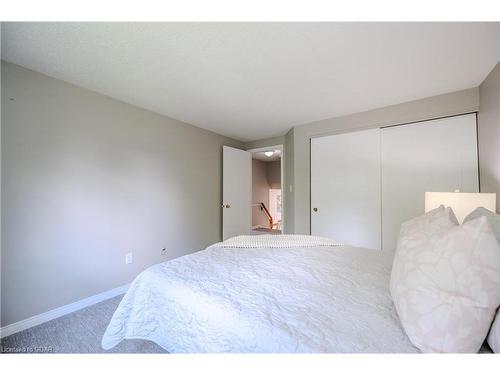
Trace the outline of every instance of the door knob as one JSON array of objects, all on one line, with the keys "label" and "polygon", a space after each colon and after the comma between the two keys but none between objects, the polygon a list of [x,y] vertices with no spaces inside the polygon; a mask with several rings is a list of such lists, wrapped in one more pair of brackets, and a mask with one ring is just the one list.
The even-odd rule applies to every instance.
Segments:
[{"label": "door knob", "polygon": [[230,208],[230,205],[228,204],[223,204],[222,207],[225,208]]},{"label": "door knob", "polygon": [[318,210],[317,206],[316,208],[315,206],[313,209],[314,212],[317,212]]}]

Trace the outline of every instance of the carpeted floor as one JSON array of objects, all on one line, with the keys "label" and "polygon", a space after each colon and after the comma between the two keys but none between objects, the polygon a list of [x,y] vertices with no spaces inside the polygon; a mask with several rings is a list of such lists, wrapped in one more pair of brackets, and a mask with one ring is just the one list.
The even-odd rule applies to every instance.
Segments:
[{"label": "carpeted floor", "polygon": [[[0,353],[123,353],[168,353],[152,341],[138,340],[125,340],[109,351],[103,350],[100,345],[102,336],[112,316],[123,296],[121,295],[40,325],[17,333],[2,339],[0,343]],[[481,348],[480,353],[492,353],[486,343]]]},{"label": "carpeted floor", "polygon": [[100,345],[102,336],[115,310],[123,296],[118,296],[70,314],[1,339],[0,352],[5,353],[27,352],[34,353],[142,353],[167,353],[162,348],[153,342],[142,340],[125,340],[109,351],[103,350]]}]

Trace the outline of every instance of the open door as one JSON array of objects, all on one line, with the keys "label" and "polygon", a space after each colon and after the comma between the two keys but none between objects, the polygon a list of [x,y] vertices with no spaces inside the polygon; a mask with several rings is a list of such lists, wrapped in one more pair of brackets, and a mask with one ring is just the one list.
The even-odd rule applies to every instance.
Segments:
[{"label": "open door", "polygon": [[250,233],[252,222],[251,204],[252,190],[252,168],[251,153],[238,149],[226,146],[223,146],[223,200],[222,204],[223,220],[223,240],[234,236],[248,234]]}]

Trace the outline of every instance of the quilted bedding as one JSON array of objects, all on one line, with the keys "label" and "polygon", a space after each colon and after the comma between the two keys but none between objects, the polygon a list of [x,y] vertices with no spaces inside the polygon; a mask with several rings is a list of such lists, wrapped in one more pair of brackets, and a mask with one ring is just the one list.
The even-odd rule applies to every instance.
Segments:
[{"label": "quilted bedding", "polygon": [[389,282],[392,257],[377,251],[355,248],[347,246],[242,247],[222,247],[217,244],[204,250],[153,266],[143,272],[134,280],[113,316],[102,340],[102,347],[108,350],[126,338],[140,338],[154,341],[169,352],[288,352],[306,352],[321,353],[344,352],[386,353],[395,352],[419,352],[409,340],[401,327],[389,293]]}]

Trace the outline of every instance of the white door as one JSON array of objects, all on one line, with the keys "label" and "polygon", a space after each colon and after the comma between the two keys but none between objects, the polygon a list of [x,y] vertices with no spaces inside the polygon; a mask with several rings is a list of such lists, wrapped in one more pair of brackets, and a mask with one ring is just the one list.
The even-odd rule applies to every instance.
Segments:
[{"label": "white door", "polygon": [[476,114],[470,114],[405,125],[383,128],[381,132],[382,168],[382,208],[383,248],[386,252],[395,250],[401,223],[424,213],[424,197],[426,191],[432,191],[453,192],[456,188],[463,192],[478,192],[479,188],[477,147]]},{"label": "white door", "polygon": [[251,229],[251,219],[252,175],[251,153],[238,149],[226,146],[223,146],[223,200],[222,204],[223,220],[223,240],[239,235],[249,234]]},{"label": "white door", "polygon": [[380,190],[380,129],[372,129],[311,139],[311,234],[333,238],[346,244],[366,248],[381,249],[381,213]]}]

